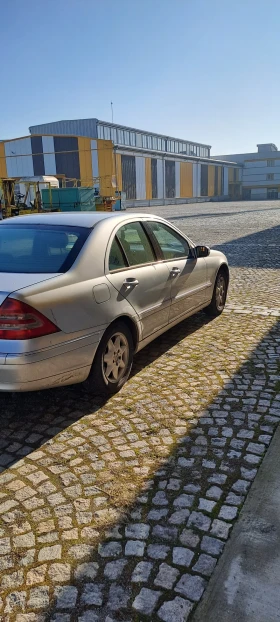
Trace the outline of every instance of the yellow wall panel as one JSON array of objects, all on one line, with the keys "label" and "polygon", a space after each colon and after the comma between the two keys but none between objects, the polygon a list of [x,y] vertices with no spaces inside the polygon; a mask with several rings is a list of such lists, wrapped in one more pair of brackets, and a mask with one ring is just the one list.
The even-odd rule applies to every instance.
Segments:
[{"label": "yellow wall panel", "polygon": [[215,166],[213,165],[209,165],[208,168],[208,196],[214,196],[215,188]]},{"label": "yellow wall panel", "polygon": [[220,165],[218,168],[218,195],[221,195],[222,193],[222,168]]},{"label": "yellow wall panel", "polygon": [[122,171],[121,158],[121,154],[117,154],[115,155],[116,167],[117,186],[117,187],[119,191],[122,191]]},{"label": "yellow wall panel", "polygon": [[234,175],[233,171],[234,171],[233,167],[229,167],[228,170],[228,182],[231,183],[234,181]]},{"label": "yellow wall panel", "polygon": [[113,188],[112,182],[115,175],[115,167],[114,160],[113,145],[112,141],[99,139],[97,141],[98,157],[98,161],[100,184],[100,189],[101,195],[107,196],[111,196],[115,194],[115,187]]},{"label": "yellow wall panel", "polygon": [[147,200],[152,199],[152,181],[151,162],[151,158],[149,157],[147,158],[145,158],[145,163],[146,183],[146,198]]},{"label": "yellow wall panel", "polygon": [[4,142],[0,143],[0,177],[6,178],[7,176],[7,171],[5,154]]},{"label": "yellow wall panel", "polygon": [[89,187],[93,185],[92,166],[91,151],[91,142],[90,138],[78,137],[79,160],[80,164],[80,171],[81,185]]},{"label": "yellow wall panel", "polygon": [[188,198],[193,196],[193,166],[191,162],[181,162],[180,167],[180,197],[184,198],[184,197]]}]

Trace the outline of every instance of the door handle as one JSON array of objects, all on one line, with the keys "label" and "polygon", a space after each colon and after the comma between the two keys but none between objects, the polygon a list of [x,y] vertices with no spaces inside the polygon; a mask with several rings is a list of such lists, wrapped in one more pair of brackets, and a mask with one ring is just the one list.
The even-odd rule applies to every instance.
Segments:
[{"label": "door handle", "polygon": [[172,271],[170,272],[173,277],[174,275],[174,277],[179,275],[181,272],[181,271],[178,267],[174,267],[170,270]]},{"label": "door handle", "polygon": [[124,286],[128,289],[132,287],[138,286],[139,282],[136,278],[126,278],[123,283]]}]

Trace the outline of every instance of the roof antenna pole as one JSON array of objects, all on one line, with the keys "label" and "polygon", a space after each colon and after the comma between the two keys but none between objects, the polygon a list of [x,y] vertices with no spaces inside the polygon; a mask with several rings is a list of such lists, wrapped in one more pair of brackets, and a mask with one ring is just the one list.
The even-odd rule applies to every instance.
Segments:
[{"label": "roof antenna pole", "polygon": [[114,122],[113,113],[113,103],[111,100],[111,106],[112,120],[112,124]]}]

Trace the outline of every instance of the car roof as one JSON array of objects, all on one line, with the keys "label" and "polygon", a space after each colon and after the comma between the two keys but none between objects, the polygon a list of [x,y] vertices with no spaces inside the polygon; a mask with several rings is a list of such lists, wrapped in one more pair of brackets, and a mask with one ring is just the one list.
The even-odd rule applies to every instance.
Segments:
[{"label": "car roof", "polygon": [[132,218],[136,217],[138,218],[145,219],[150,217],[157,218],[151,214],[135,213],[130,213],[129,215],[126,213],[112,212],[108,213],[100,212],[52,212],[50,213],[39,213],[13,217],[0,221],[0,225],[23,224],[39,224],[58,225],[79,226],[89,228],[94,227],[97,223],[106,219],[127,220],[129,216]]}]

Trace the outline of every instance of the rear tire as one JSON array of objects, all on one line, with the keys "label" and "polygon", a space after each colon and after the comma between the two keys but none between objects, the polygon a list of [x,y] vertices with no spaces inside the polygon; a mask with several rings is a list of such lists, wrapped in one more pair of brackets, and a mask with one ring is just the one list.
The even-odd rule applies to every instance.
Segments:
[{"label": "rear tire", "polygon": [[220,315],[223,311],[225,306],[227,294],[228,284],[228,279],[225,270],[221,269],[218,273],[216,279],[213,291],[212,299],[210,305],[205,308],[205,312],[212,317],[216,317]]},{"label": "rear tire", "polygon": [[95,394],[110,396],[118,392],[126,382],[130,375],[133,359],[134,346],[131,332],[124,322],[117,321],[109,327],[103,336],[97,350],[88,379],[84,383],[85,389]]}]

